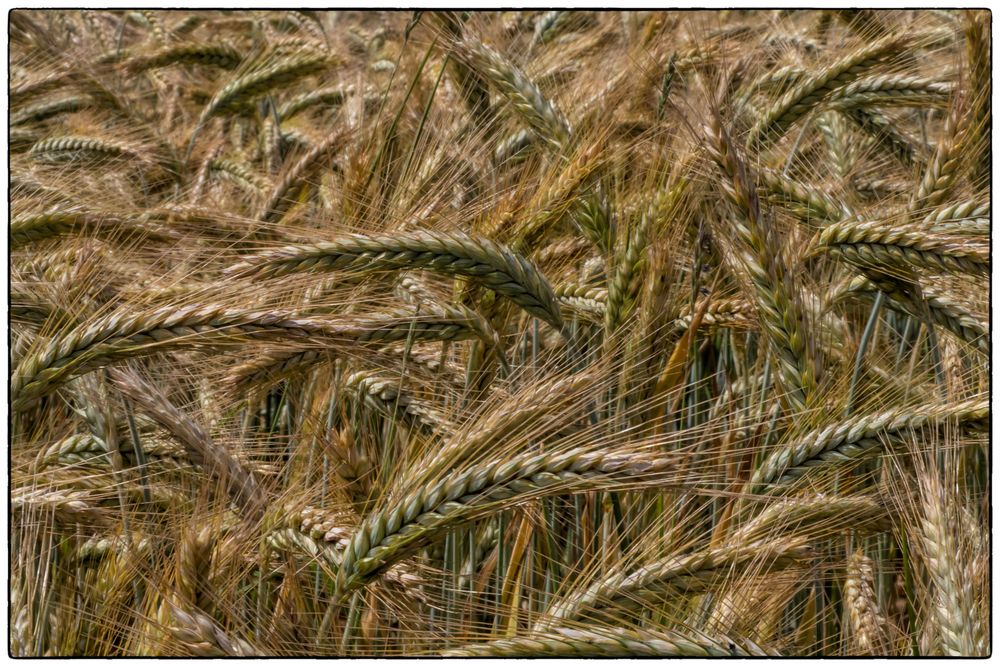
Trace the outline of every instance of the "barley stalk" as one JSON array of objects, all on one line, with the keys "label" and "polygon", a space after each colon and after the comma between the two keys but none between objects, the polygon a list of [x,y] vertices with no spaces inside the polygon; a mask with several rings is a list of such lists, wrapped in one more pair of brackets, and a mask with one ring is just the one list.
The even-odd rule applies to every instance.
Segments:
[{"label": "barley stalk", "polygon": [[965,306],[944,294],[938,294],[931,289],[923,288],[919,299],[904,291],[897,289],[890,283],[877,285],[867,277],[855,277],[842,288],[842,295],[857,295],[870,299],[874,297],[878,290],[888,288],[886,292],[893,307],[910,316],[921,320],[929,318],[930,322],[942,327],[986,355],[990,354],[990,333],[988,325],[968,310]]},{"label": "barley stalk", "polygon": [[174,405],[150,382],[136,373],[120,369],[113,369],[110,373],[116,386],[142,410],[169,432],[183,445],[193,463],[209,467],[222,478],[235,504],[243,510],[250,521],[261,519],[266,503],[266,497],[253,475],[237,458],[209,438],[203,428]]}]

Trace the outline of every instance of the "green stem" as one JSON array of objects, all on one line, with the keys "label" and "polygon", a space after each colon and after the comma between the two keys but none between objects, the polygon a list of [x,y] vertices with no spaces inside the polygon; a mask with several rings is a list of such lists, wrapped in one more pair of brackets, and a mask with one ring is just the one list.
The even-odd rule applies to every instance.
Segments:
[{"label": "green stem", "polygon": [[879,314],[884,300],[884,292],[878,291],[873,304],[870,315],[865,328],[856,354],[854,371],[851,380],[845,410],[845,417],[850,416],[853,406],[856,389],[861,373],[863,359],[878,321]]}]

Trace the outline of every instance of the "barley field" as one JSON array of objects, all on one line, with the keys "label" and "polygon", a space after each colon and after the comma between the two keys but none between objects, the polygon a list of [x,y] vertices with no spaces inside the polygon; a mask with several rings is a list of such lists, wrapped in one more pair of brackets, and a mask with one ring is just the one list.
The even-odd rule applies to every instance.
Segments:
[{"label": "barley field", "polygon": [[990,241],[991,15],[969,10],[486,11],[486,12],[17,10],[9,14],[10,280],[10,653],[15,656],[984,656],[990,654]]}]

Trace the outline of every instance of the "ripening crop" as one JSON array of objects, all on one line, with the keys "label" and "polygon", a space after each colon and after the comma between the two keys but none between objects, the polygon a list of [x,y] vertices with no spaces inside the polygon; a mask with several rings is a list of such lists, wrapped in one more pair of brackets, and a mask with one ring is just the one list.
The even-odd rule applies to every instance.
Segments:
[{"label": "ripening crop", "polygon": [[190,11],[16,10],[9,15],[10,277],[10,653],[16,656],[925,656],[990,654],[990,13],[968,10],[482,11]]}]

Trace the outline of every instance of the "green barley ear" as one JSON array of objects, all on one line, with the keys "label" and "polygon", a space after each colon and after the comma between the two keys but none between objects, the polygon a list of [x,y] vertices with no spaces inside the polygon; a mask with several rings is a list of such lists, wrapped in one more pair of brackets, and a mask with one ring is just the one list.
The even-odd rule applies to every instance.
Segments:
[{"label": "green barley ear", "polygon": [[621,256],[616,260],[611,279],[608,284],[608,294],[605,309],[605,335],[610,337],[616,334],[619,328],[631,314],[636,305],[640,290],[640,280],[643,274],[644,257],[650,241],[652,216],[645,213],[637,223],[622,248]]},{"label": "green barley ear", "polygon": [[846,219],[826,226],[818,235],[814,252],[826,252],[856,265],[874,267],[880,270],[889,270],[893,267],[925,269],[929,271],[968,274],[985,274],[989,267],[988,252],[984,245],[972,243],[968,239],[928,233],[923,229],[879,221],[866,221],[855,219]]},{"label": "green barley ear", "polygon": [[326,139],[311,148],[294,164],[285,172],[271,190],[266,201],[261,207],[260,219],[264,222],[271,223],[279,221],[292,204],[293,196],[305,186],[309,178],[322,161],[341,144],[343,140],[341,134],[333,133]]},{"label": "green barley ear", "polygon": [[765,147],[776,142],[788,129],[795,122],[822,102],[826,101],[835,91],[857,79],[878,63],[897,55],[907,46],[908,40],[897,35],[889,34],[864,47],[855,48],[839,60],[821,68],[805,77],[768,109],[751,131],[747,145]]},{"label": "green barley ear", "polygon": [[697,551],[689,554],[669,556],[631,568],[622,568],[584,590],[556,603],[536,626],[536,630],[544,630],[557,623],[563,623],[582,617],[588,609],[599,610],[617,607],[626,609],[653,603],[667,593],[679,594],[701,592],[714,589],[723,581],[722,573],[729,571],[752,570],[759,573],[780,571],[808,558],[810,553],[803,539],[781,539],[771,542],[758,542]]},{"label": "green barley ear", "polygon": [[97,161],[118,158],[139,158],[142,150],[122,142],[96,137],[74,136],[66,136],[47,139],[34,144],[30,152],[33,157],[41,162],[54,163],[66,162],[75,160],[82,161]]},{"label": "green barley ear", "polygon": [[956,526],[961,524],[949,519],[953,511],[943,486],[934,473],[922,475],[920,487],[922,514],[920,518],[918,537],[925,566],[932,583],[931,608],[943,654],[953,656],[982,656],[989,653],[989,639],[983,628],[971,586],[972,580],[959,559],[963,553],[956,539]]},{"label": "green barley ear", "polygon": [[226,44],[181,44],[169,45],[152,54],[133,57],[124,64],[126,71],[133,75],[149,70],[162,68],[175,64],[186,64],[218,67],[224,69],[231,70],[236,68],[242,60],[242,56],[238,50]]},{"label": "green barley ear", "polygon": [[223,158],[211,159],[207,164],[207,173],[216,178],[232,182],[249,194],[255,196],[260,196],[262,192],[269,188],[269,183],[265,178],[254,172],[250,166]]},{"label": "green barley ear", "polygon": [[918,186],[911,196],[909,204],[910,211],[919,212],[939,205],[944,202],[960,177],[963,163],[962,151],[964,140],[960,126],[960,120],[965,113],[963,101],[957,100],[947,118],[943,130],[943,134]]},{"label": "green barley ear", "polygon": [[398,380],[388,375],[359,372],[348,377],[344,387],[358,396],[360,400],[380,411],[390,414],[394,412],[433,433],[443,436],[449,435],[455,428],[433,405],[423,402],[400,388]]},{"label": "green barley ear", "polygon": [[[125,359],[144,356],[168,349],[229,345],[249,339],[270,340],[295,339],[311,335],[331,341],[331,337],[346,340],[375,336],[383,332],[378,327],[352,326],[340,327],[316,318],[299,318],[285,311],[264,310],[254,311],[226,308],[215,303],[180,307],[169,305],[144,310],[120,309],[98,317],[89,323],[42,341],[20,360],[12,376],[10,388],[12,400],[16,410],[26,409],[38,399],[49,394],[74,377]],[[390,322],[389,330],[398,329],[398,323]],[[449,331],[455,326],[450,324],[443,327]]]},{"label": "green barley ear", "polygon": [[16,126],[43,121],[62,114],[75,112],[86,108],[91,101],[87,96],[79,95],[72,95],[52,99],[48,99],[18,108],[13,108],[10,119],[10,126]]},{"label": "green barley ear", "polygon": [[249,64],[242,72],[238,72],[231,80],[216,92],[201,113],[188,144],[189,156],[199,133],[206,122],[215,115],[234,110],[275,89],[286,86],[302,78],[332,66],[333,62],[326,52],[307,46],[298,46],[290,48],[276,48],[270,53]]},{"label": "green barley ear", "polygon": [[891,119],[874,109],[858,108],[845,110],[842,114],[861,130],[870,136],[881,150],[890,155],[907,167],[911,167],[922,162],[926,159],[925,151],[918,138],[910,134]]},{"label": "green barley ear", "polygon": [[290,99],[279,107],[277,113],[279,119],[283,121],[291,118],[300,113],[318,106],[322,106],[330,108],[339,108],[352,93],[351,88],[331,87],[308,91]]},{"label": "green barley ear", "polygon": [[845,118],[842,114],[831,112],[826,112],[818,115],[815,122],[817,128],[823,136],[832,162],[837,171],[838,177],[845,180],[850,177],[856,157],[856,147],[851,141],[852,137],[849,132]]},{"label": "green barley ear", "polygon": [[983,187],[987,178],[989,155],[990,129],[992,116],[991,101],[992,79],[990,75],[991,49],[992,45],[988,11],[968,10],[964,14],[964,34],[966,45],[966,69],[968,76],[968,87],[971,97],[966,123],[965,147],[967,152],[965,158],[969,163],[970,177],[975,188]]},{"label": "green barley ear", "polygon": [[563,114],[518,67],[494,49],[480,41],[469,37],[454,42],[457,56],[493,83],[510,102],[514,108],[543,141],[557,152],[565,148],[572,134],[569,123]]},{"label": "green barley ear", "polygon": [[912,408],[898,407],[871,414],[854,416],[809,433],[773,451],[753,474],[752,484],[757,491],[763,491],[774,485],[788,485],[815,469],[856,461],[881,447],[880,437],[900,437],[911,429],[927,426],[942,427],[953,419],[963,426],[979,430],[986,428],[989,420],[988,400],[977,398],[961,402],[924,404]]},{"label": "green barley ear", "polygon": [[57,206],[45,211],[33,212],[25,212],[14,216],[10,221],[9,234],[12,248],[20,248],[30,244],[75,234],[82,236],[92,236],[113,242],[126,243],[131,239],[141,239],[152,242],[177,239],[176,233],[147,219],[125,218],[100,213],[99,211],[71,207],[65,208]]},{"label": "green barley ear", "polygon": [[724,129],[718,116],[713,114],[711,123],[705,127],[708,139],[707,148],[723,175],[722,188],[736,212],[734,259],[741,270],[749,274],[761,319],[778,362],[778,372],[789,408],[797,411],[805,408],[809,395],[815,390],[820,366],[814,358],[815,349],[807,339],[809,329],[798,288],[791,282],[789,273],[785,266],[772,223],[764,217],[751,176]]},{"label": "green barley ear", "polygon": [[822,227],[829,221],[839,221],[851,213],[845,203],[834,198],[819,189],[805,185],[785,176],[776,170],[761,167],[757,173],[764,191],[764,195],[769,202],[782,207],[808,224]]},{"label": "green barley ear", "polygon": [[572,218],[584,236],[606,256],[610,256],[615,235],[614,221],[608,198],[599,192],[595,192],[594,194],[584,198],[573,211]]},{"label": "green barley ear", "polygon": [[425,546],[448,527],[462,525],[495,502],[517,500],[522,494],[536,496],[570,485],[576,488],[600,488],[617,480],[668,472],[675,462],[662,458],[631,457],[571,450],[560,454],[529,454],[491,462],[449,474],[420,487],[370,515],[352,536],[337,578],[335,599],[341,601],[380,575],[382,571],[421,546]]},{"label": "green barley ear", "polygon": [[260,647],[256,647],[242,639],[230,636],[214,619],[193,607],[187,607],[181,603],[165,599],[158,612],[157,619],[160,626],[165,628],[171,639],[184,648],[188,655],[204,657],[258,656],[265,653]]},{"label": "green barley ear", "polygon": [[[491,115],[491,104],[488,89],[488,78],[462,59],[450,59],[450,66],[463,97],[469,113],[474,120],[479,123],[489,122]],[[457,12],[434,12],[432,15],[441,25],[446,34],[457,40],[463,39],[466,32],[463,17]]]}]

